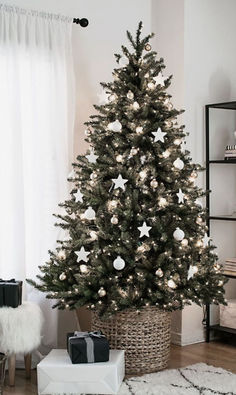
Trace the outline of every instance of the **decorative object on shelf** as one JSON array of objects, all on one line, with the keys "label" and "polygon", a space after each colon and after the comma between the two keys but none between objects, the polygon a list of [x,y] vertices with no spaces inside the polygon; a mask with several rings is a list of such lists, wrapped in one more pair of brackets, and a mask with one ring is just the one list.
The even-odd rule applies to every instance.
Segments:
[{"label": "decorative object on shelf", "polygon": [[235,276],[236,278],[236,258],[230,258],[226,260],[223,267],[224,267],[224,273],[232,276],[233,277]]},{"label": "decorative object on shelf", "polygon": [[84,363],[107,362],[109,359],[109,345],[108,341],[101,331],[89,332],[81,332],[75,331],[75,332],[67,334],[67,350],[71,360],[72,364]]},{"label": "decorative object on shelf", "polygon": [[[164,369],[167,365],[169,359],[170,345],[170,330],[171,314],[158,309],[155,306],[147,307],[138,313],[135,309],[129,309],[119,313],[106,320],[102,320],[96,312],[92,312],[92,330],[95,331],[101,328],[101,331],[106,334],[111,349],[125,349],[125,369],[126,375],[137,375],[154,372],[158,370]],[[137,343],[139,346],[138,350],[139,358],[137,354]]]},{"label": "decorative object on shelf", "polygon": [[9,384],[14,387],[15,379],[15,355],[21,353],[25,355],[25,360],[26,376],[29,378],[31,374],[31,355],[32,351],[37,349],[41,342],[41,334],[43,322],[43,316],[40,308],[37,304],[29,302],[24,302],[16,308],[6,307],[0,308],[0,350],[8,355]]},{"label": "decorative object on shelf", "polygon": [[236,144],[234,145],[227,145],[225,149],[225,153],[224,156],[225,160],[229,160],[236,159]]},{"label": "decorative object on shelf", "polygon": [[79,364],[72,364],[66,350],[60,349],[54,349],[37,365],[38,387],[38,395],[49,394],[58,394],[58,389],[62,390],[61,394],[113,394],[117,394],[124,377],[124,351],[120,350],[111,350],[108,362],[101,363]]},{"label": "decorative object on shelf", "polygon": [[0,279],[0,307],[5,306],[16,308],[17,307],[22,304],[22,286],[23,282],[21,281],[17,281],[14,279],[8,280],[4,280]]},{"label": "decorative object on shelf", "polygon": [[221,305],[220,306],[220,324],[222,327],[226,327],[234,329],[236,329],[236,299],[229,299],[227,302],[227,306]]}]

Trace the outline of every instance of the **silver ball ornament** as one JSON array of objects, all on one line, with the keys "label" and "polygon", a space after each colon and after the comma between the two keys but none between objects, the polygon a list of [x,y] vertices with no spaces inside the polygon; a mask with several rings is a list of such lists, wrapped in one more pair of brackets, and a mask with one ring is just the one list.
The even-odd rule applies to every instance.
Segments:
[{"label": "silver ball ornament", "polygon": [[158,184],[157,180],[156,179],[152,179],[150,183],[150,185],[153,189],[157,188]]},{"label": "silver ball ornament", "polygon": [[159,278],[163,277],[163,272],[161,268],[158,268],[155,273],[155,275],[159,277]]},{"label": "silver ball ornament", "polygon": [[104,297],[106,294],[106,290],[102,287],[98,290],[98,294],[100,297]]},{"label": "silver ball ornament", "polygon": [[136,128],[136,133],[138,134],[142,134],[143,132],[143,127],[139,126],[137,127]]},{"label": "silver ball ornament", "polygon": [[84,274],[88,272],[88,268],[87,265],[83,264],[81,265],[80,266],[80,270],[82,274]]},{"label": "silver ball ornament", "polygon": [[61,281],[63,281],[67,278],[65,273],[64,272],[60,274],[59,279]]},{"label": "silver ball ornament", "polygon": [[128,99],[132,100],[134,97],[134,95],[132,91],[128,91],[127,96]]},{"label": "silver ball ornament", "polygon": [[119,255],[113,262],[113,267],[117,270],[122,270],[125,266],[125,262]]},{"label": "silver ball ornament", "polygon": [[114,224],[118,224],[118,217],[115,215],[113,215],[111,219],[111,223]]},{"label": "silver ball ornament", "polygon": [[174,239],[178,241],[182,241],[184,238],[185,234],[178,226],[175,231],[173,233]]}]

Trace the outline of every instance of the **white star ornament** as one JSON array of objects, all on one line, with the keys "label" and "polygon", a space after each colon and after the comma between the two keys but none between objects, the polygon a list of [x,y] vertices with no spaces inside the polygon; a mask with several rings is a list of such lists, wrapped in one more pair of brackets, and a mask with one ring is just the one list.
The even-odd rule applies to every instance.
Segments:
[{"label": "white star ornament", "polygon": [[113,183],[115,184],[114,189],[116,189],[121,188],[121,189],[125,190],[125,183],[129,182],[128,181],[128,179],[123,179],[121,174],[119,174],[119,175],[116,179],[112,179]]},{"label": "white star ornament", "polygon": [[89,259],[88,256],[90,253],[91,252],[85,251],[83,245],[79,251],[75,251],[75,253],[77,256],[77,262],[84,261],[84,262],[88,262]]},{"label": "white star ornament", "polygon": [[176,194],[178,198],[178,203],[184,203],[184,194],[181,189],[178,190],[180,191]]},{"label": "white star ornament", "polygon": [[95,155],[93,149],[88,156],[87,154],[86,157],[90,163],[96,163],[96,161],[98,157],[99,156]]},{"label": "white star ornament", "polygon": [[74,201],[79,202],[83,202],[83,195],[80,190],[79,188],[76,193],[74,195],[76,200]]},{"label": "white star ornament", "polygon": [[145,236],[149,237],[149,232],[152,227],[151,226],[147,226],[146,222],[144,221],[142,226],[140,227],[138,227],[139,232],[140,230],[140,236],[138,237],[143,238],[141,237]]},{"label": "white star ornament", "polygon": [[166,132],[162,132],[162,130],[159,126],[156,132],[152,132],[152,133],[154,137],[154,142],[155,142],[159,141],[164,142],[164,138],[166,134]]},{"label": "white star ornament", "polygon": [[166,77],[163,76],[161,72],[159,72],[157,76],[153,78],[155,82],[156,86],[157,85],[165,86],[165,81]]}]

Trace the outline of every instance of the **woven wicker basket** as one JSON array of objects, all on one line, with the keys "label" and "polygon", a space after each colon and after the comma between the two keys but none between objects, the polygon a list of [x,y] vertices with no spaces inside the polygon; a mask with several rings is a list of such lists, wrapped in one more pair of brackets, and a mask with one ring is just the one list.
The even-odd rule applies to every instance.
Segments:
[{"label": "woven wicker basket", "polygon": [[145,307],[139,314],[134,310],[130,309],[119,313],[107,320],[101,320],[95,311],[92,315],[92,330],[101,330],[107,337],[109,341],[111,349],[121,349],[125,350],[126,375],[140,375],[145,373],[149,373],[164,369],[167,365],[169,359],[170,347],[170,330],[171,316],[169,312],[165,312],[160,310],[155,307]]}]

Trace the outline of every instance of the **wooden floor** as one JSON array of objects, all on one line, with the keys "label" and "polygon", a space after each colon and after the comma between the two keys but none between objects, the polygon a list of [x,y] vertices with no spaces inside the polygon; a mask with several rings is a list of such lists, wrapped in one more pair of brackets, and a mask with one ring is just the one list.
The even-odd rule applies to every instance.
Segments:
[{"label": "wooden floor", "polygon": [[[210,343],[203,343],[181,347],[179,346],[172,345],[170,362],[169,364],[169,368],[176,368],[183,367],[200,362],[203,362],[217,367],[221,367],[236,373],[236,346],[218,342],[212,342]],[[16,375],[16,385],[13,389],[8,386],[5,387],[4,395],[10,394],[23,395],[32,395],[37,394],[36,371],[32,371],[32,376],[31,380],[25,380],[24,374],[24,370],[17,370]],[[6,377],[6,385],[8,381],[8,377]]]}]

